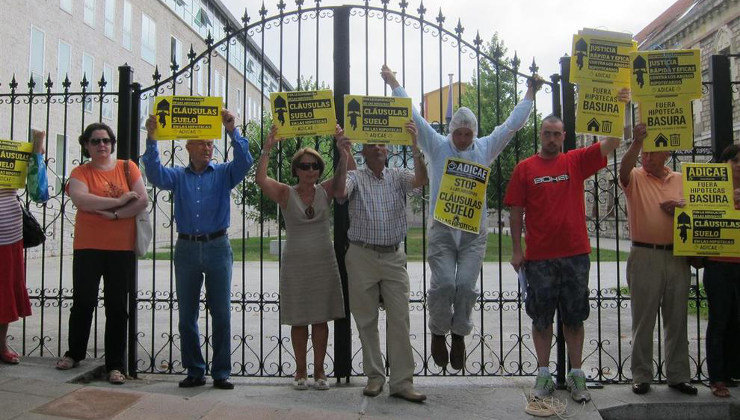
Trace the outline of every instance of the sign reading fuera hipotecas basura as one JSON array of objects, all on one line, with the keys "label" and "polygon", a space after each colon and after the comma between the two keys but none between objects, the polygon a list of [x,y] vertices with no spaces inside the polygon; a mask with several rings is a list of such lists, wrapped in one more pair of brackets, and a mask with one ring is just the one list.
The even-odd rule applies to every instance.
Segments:
[{"label": "sign reading fuera hipotecas basura", "polygon": [[351,141],[361,143],[412,145],[411,136],[404,126],[410,121],[412,114],[411,98],[370,96],[344,95],[345,111],[345,123],[344,132]]},{"label": "sign reading fuera hipotecas basura", "polygon": [[686,207],[676,209],[674,216],[674,255],[685,256],[705,256],[740,257],[740,210],[728,209],[703,209]]},{"label": "sign reading fuera hipotecas basura", "polygon": [[28,168],[28,163],[32,153],[33,148],[33,144],[28,142],[21,142],[10,140],[0,140],[0,188],[7,189],[19,189],[25,187]]},{"label": "sign reading fuera hipotecas basura", "polygon": [[574,83],[592,83],[598,81],[615,83],[624,86],[628,86],[630,82],[630,72],[631,68],[630,53],[637,49],[635,42],[629,39],[611,37],[607,34],[601,35],[591,35],[580,33],[573,36],[572,55],[570,63],[570,71],[569,82]]},{"label": "sign reading fuera hipotecas basura", "polygon": [[613,85],[603,84],[596,85],[586,84],[579,84],[577,109],[576,114],[576,132],[584,134],[601,135],[615,137],[622,137],[624,130],[625,104],[619,100],[619,92],[620,88]]},{"label": "sign reading fuera hipotecas basura", "polygon": [[681,95],[691,99],[696,99],[702,97],[700,50],[695,49],[691,50],[671,50],[639,51],[631,53],[630,58],[632,65],[632,75],[631,82],[632,96],[638,98],[647,96],[651,97],[659,95]]},{"label": "sign reading fuera hipotecas basura", "polygon": [[685,96],[675,96],[665,98],[645,99],[641,101],[639,109],[642,121],[646,123],[647,134],[643,144],[643,151],[656,151],[689,150],[693,148],[693,117],[690,100]]},{"label": "sign reading fuera hipotecas basura", "polygon": [[209,140],[221,138],[222,123],[221,118],[222,98],[218,97],[184,96],[157,96],[154,102],[154,114],[157,118],[157,127],[154,134],[155,140],[174,140],[178,139],[197,140]]},{"label": "sign reading fuera hipotecas basura", "polygon": [[694,209],[700,208],[709,209],[717,209],[734,210],[733,194],[732,171],[730,164],[726,163],[682,163],[682,170],[684,194],[684,198],[687,207]]},{"label": "sign reading fuera hipotecas basura", "polygon": [[275,92],[269,94],[274,123],[278,129],[278,136],[282,138],[317,135],[334,134],[336,127],[336,118],[333,94],[331,90]]},{"label": "sign reading fuera hipotecas basura", "polygon": [[434,219],[448,226],[468,232],[475,233],[479,232],[483,212],[485,208],[486,190],[490,169],[482,165],[455,158],[447,158],[445,166],[445,171],[441,180],[434,211]]}]

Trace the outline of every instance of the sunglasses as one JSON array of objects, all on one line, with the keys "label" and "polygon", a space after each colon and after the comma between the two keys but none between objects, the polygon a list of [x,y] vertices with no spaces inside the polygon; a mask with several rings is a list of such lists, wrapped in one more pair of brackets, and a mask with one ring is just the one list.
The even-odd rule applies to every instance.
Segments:
[{"label": "sunglasses", "polygon": [[93,145],[99,145],[101,142],[107,145],[108,144],[112,143],[112,140],[109,138],[90,138],[88,142]]},{"label": "sunglasses", "polygon": [[306,171],[310,169],[316,170],[320,170],[321,167],[319,163],[317,162],[305,163],[307,162],[300,162],[295,166],[299,169]]}]

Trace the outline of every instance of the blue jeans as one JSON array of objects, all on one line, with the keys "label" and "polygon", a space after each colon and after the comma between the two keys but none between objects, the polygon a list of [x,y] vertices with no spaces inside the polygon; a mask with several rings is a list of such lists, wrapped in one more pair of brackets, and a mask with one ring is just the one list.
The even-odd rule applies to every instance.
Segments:
[{"label": "blue jeans", "polygon": [[230,355],[231,351],[230,340],[230,295],[233,255],[228,236],[224,236],[207,242],[199,242],[179,239],[176,244],[174,259],[177,293],[179,308],[179,328],[183,366],[187,369],[188,376],[199,378],[205,376],[206,364],[201,351],[198,323],[200,299],[200,293],[205,277],[206,297],[206,304],[212,318],[212,339],[213,353],[211,374],[214,379],[225,379],[229,377],[231,369]]}]

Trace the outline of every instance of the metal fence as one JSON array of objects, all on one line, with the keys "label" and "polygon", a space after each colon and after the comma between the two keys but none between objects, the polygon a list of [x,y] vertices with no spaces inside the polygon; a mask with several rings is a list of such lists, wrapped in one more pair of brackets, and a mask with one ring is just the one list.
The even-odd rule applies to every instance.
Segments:
[{"label": "metal fence", "polygon": [[[191,47],[187,63],[171,63],[168,78],[156,70],[151,87],[133,83],[131,67],[120,66],[118,91],[114,93],[103,76],[94,91],[86,78],[77,91],[67,79],[59,91],[49,78],[41,92],[33,79],[22,89],[14,79],[0,95],[0,115],[8,116],[0,125],[10,138],[30,138],[30,126],[56,127],[63,134],[51,148],[47,139],[47,165],[53,191],[49,203],[31,206],[51,239],[27,258],[28,283],[35,314],[10,328],[10,344],[25,355],[58,356],[66,350],[66,324],[71,302],[71,257],[75,209],[62,187],[70,168],[82,161],[74,140],[87,123],[108,119],[117,126],[119,158],[138,159],[142,142],[141,120],[155,95],[193,94],[203,71],[207,79],[205,95],[222,95],[212,85],[214,66],[229,61],[237,42],[255,42],[261,51],[260,65],[270,56],[277,64],[279,91],[289,80],[300,88],[318,88],[330,79],[341,125],[344,93],[388,94],[387,88],[371,83],[382,63],[395,63],[402,83],[417,101],[422,93],[438,88],[439,132],[446,132],[442,96],[447,73],[457,74],[457,82],[469,83],[466,90],[458,83],[457,106],[470,106],[479,117],[480,132],[487,132],[503,121],[520,98],[526,77],[539,70],[534,60],[524,74],[519,57],[509,55],[502,42],[470,36],[460,21],[450,30],[441,12],[430,20],[423,4],[412,11],[404,0],[396,11],[388,8],[388,0],[375,7],[369,4],[346,6],[304,8],[302,0],[289,12],[282,0],[271,13],[263,6],[254,17],[245,12],[242,28],[225,28],[226,37],[220,41],[207,37],[203,51]],[[534,375],[537,367],[529,319],[524,312],[515,275],[508,263],[507,216],[501,202],[513,165],[538,149],[539,104],[545,101],[565,121],[567,150],[582,146],[575,135],[575,86],[568,82],[568,57],[561,59],[561,73],[553,75],[536,99],[531,120],[493,164],[489,192],[492,249],[478,279],[480,294],[474,312],[474,332],[468,339],[468,360],[462,372],[442,371],[430,361],[426,306],[429,271],[425,263],[426,210],[423,201],[411,215],[421,240],[420,260],[408,262],[411,284],[411,335],[417,375]],[[275,226],[276,215],[254,185],[252,172],[234,193],[230,234],[236,257],[232,289],[232,374],[244,376],[290,376],[295,372],[288,328],[279,324],[278,274],[282,233]],[[619,242],[626,232],[625,203],[617,182],[618,155],[615,151],[607,167],[587,182],[584,191],[587,207],[587,228],[594,244],[591,275],[591,315],[586,324],[584,367],[592,379],[602,382],[629,382],[630,332],[629,296],[624,278],[625,246]],[[171,254],[176,237],[172,193],[149,186],[155,244],[152,255],[138,262],[138,280],[131,285],[129,344],[129,366],[132,373],[181,373],[174,270]],[[728,56],[714,56],[705,90],[712,102],[713,144],[674,154],[673,167],[680,161],[705,161],[732,140],[732,103]],[[262,99],[268,91],[263,72],[255,85],[248,81],[247,54],[243,48],[242,68],[225,65],[224,105],[231,109],[241,108],[242,130],[250,135],[251,150],[257,159],[269,122],[265,98],[259,102],[259,114],[266,117],[247,122],[247,87],[256,85]],[[362,374],[359,341],[349,318],[334,322],[334,338],[330,344],[327,372],[339,379]],[[706,379],[702,342],[706,300],[696,275],[688,305],[693,308],[689,323],[693,379]],[[347,282],[343,253],[346,243],[347,207],[334,205],[334,236],[343,285]],[[159,142],[163,165],[185,165],[188,160],[179,142]],[[566,366],[564,343],[559,333],[551,363],[562,383]],[[96,313],[89,352],[93,358],[102,355],[102,323]],[[388,164],[413,168],[410,150],[394,147]],[[656,380],[664,380],[661,328],[659,321],[655,351]],[[313,145],[331,159],[337,156],[330,138],[299,139]],[[206,310],[201,313],[202,346],[209,361],[211,326]],[[225,134],[217,143],[216,159],[229,160],[230,148]],[[280,145],[275,170],[289,166],[290,147]],[[320,62],[333,61],[332,75],[320,74]],[[268,253],[272,240],[279,250],[275,257]],[[240,86],[233,87],[234,71]],[[588,136],[581,143],[596,141]]]}]

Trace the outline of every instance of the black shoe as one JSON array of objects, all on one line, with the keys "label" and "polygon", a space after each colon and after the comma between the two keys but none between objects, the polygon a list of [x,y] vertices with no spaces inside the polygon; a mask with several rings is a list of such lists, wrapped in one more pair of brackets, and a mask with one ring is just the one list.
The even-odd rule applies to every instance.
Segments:
[{"label": "black shoe", "polygon": [[697,388],[692,385],[688,383],[680,383],[676,384],[673,384],[669,385],[669,387],[687,395],[697,395],[698,391]]},{"label": "black shoe", "polygon": [[460,370],[464,367],[466,358],[466,353],[465,346],[464,337],[453,333],[452,335],[451,333],[452,341],[450,353],[450,364],[452,368],[456,370]]},{"label": "black shoe", "polygon": [[220,389],[229,390],[234,389],[234,385],[226,379],[214,379],[213,384],[214,387]]},{"label": "black shoe", "polygon": [[639,395],[647,393],[650,389],[650,384],[648,383],[633,383],[632,386],[632,392]]},{"label": "black shoe", "polygon": [[189,388],[201,386],[205,385],[206,381],[205,377],[201,377],[197,378],[189,376],[188,375],[185,379],[179,382],[179,387],[182,388]]},{"label": "black shoe", "polygon": [[443,368],[448,364],[449,358],[448,349],[447,351],[445,336],[441,335],[432,334],[431,347],[431,353],[435,364]]}]

